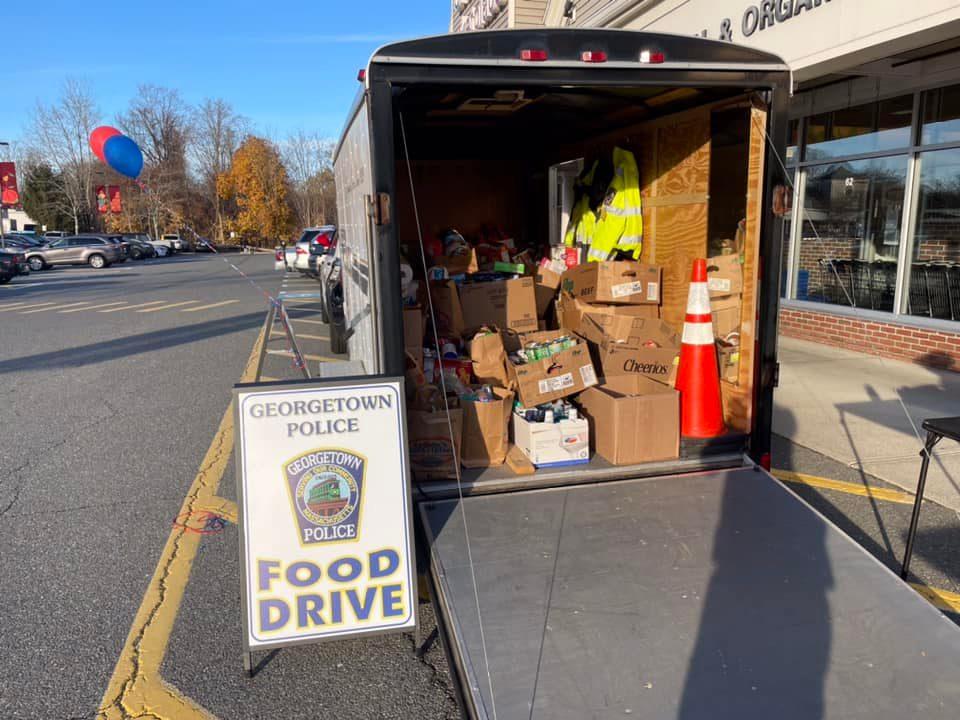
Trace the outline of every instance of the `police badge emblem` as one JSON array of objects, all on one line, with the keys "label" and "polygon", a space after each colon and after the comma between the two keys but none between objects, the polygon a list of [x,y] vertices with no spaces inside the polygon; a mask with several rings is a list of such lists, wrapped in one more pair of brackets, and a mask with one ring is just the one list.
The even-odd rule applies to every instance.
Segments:
[{"label": "police badge emblem", "polygon": [[351,452],[337,449],[316,449],[300,455],[284,464],[283,472],[297,521],[300,544],[313,544],[352,541],[358,538],[366,458]]}]

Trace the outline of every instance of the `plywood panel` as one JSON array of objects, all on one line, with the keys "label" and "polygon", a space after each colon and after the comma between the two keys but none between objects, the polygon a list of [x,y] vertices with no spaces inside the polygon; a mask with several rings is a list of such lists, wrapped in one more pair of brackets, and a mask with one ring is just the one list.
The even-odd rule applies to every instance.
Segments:
[{"label": "plywood panel", "polygon": [[698,203],[656,208],[656,253],[655,262],[663,267],[663,302],[660,316],[677,330],[682,328],[686,307],[692,263],[695,258],[704,256],[707,240],[707,223],[708,209],[706,203]]},{"label": "plywood panel", "polygon": [[725,419],[730,429],[746,432],[751,432],[753,421],[753,385],[756,367],[757,311],[759,299],[759,256],[761,216],[763,207],[764,143],[767,114],[763,108],[752,108],[750,114],[750,132],[745,233],[743,255],[744,284],[741,313],[740,362],[738,385],[722,383]]},{"label": "plywood panel", "polygon": [[710,149],[710,116],[708,112],[704,112],[696,117],[672,125],[659,128],[657,135],[658,163],[659,174],[657,188],[657,196],[698,194],[706,195],[709,191]]}]

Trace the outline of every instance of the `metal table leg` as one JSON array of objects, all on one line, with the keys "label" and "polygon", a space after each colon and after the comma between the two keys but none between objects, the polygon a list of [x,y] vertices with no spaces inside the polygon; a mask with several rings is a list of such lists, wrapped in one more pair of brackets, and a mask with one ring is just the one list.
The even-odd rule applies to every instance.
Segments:
[{"label": "metal table leg", "polygon": [[915,537],[918,527],[919,517],[925,489],[925,485],[932,451],[934,447],[942,438],[938,433],[928,431],[924,449],[921,453],[922,461],[911,519],[900,577],[905,580],[908,576],[910,563],[914,545]]}]

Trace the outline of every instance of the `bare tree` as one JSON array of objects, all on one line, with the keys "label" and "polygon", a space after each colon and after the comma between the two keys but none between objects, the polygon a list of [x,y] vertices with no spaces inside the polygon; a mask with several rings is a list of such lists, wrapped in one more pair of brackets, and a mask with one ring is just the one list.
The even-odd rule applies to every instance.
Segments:
[{"label": "bare tree", "polygon": [[230,168],[231,158],[243,139],[249,132],[250,125],[247,119],[237,114],[229,103],[219,99],[206,99],[194,112],[193,119],[194,134],[190,154],[203,191],[215,210],[215,226],[216,242],[223,243],[224,237],[223,204],[217,192],[216,178]]},{"label": "bare tree", "polygon": [[334,148],[333,142],[316,134],[298,130],[287,137],[281,144],[283,159],[289,173],[293,186],[292,201],[300,225],[305,227],[332,222],[329,187],[332,182],[332,156]]},{"label": "bare tree", "polygon": [[167,230],[168,224],[178,228],[184,221],[184,208],[188,199],[189,185],[186,161],[188,144],[192,133],[190,112],[177,90],[142,84],[130,103],[127,112],[116,117],[118,126],[138,144],[144,156],[144,169],[141,176],[146,188],[136,205],[156,236]]},{"label": "bare tree", "polygon": [[89,135],[97,123],[99,113],[87,86],[76,80],[68,79],[64,85],[59,99],[49,106],[39,102],[34,110],[30,134],[32,147],[28,154],[42,158],[55,170],[60,210],[72,219],[75,233],[79,233],[82,226],[92,225],[95,217],[92,207],[93,199],[93,168],[96,161],[89,149],[88,141]]}]

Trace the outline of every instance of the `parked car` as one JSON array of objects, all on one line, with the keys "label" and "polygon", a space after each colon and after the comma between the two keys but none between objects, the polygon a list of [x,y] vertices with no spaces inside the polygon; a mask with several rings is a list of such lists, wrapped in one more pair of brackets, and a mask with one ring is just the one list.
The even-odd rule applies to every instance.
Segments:
[{"label": "parked car", "polygon": [[36,246],[20,236],[7,234],[5,235],[0,235],[0,249],[25,250],[32,248]]},{"label": "parked car", "polygon": [[27,250],[25,256],[31,270],[37,271],[58,265],[74,265],[87,264],[94,268],[99,269],[126,259],[124,246],[118,236],[109,236],[89,234],[58,239],[48,245]]},{"label": "parked car", "polygon": [[132,260],[139,260],[149,258],[156,257],[157,253],[155,247],[151,244],[141,239],[140,234],[128,233],[122,236],[124,241],[129,244],[129,255]]},{"label": "parked car", "polygon": [[170,233],[162,235],[161,240],[172,248],[173,252],[181,252],[184,248],[184,242],[180,235],[176,233]]},{"label": "parked car", "polygon": [[327,301],[330,285],[334,282],[339,282],[340,263],[337,248],[338,244],[335,237],[333,246],[325,253],[321,255],[311,255],[311,261],[315,261],[317,265],[317,276],[321,284],[321,318],[323,322],[331,323],[331,316]]},{"label": "parked car", "polygon": [[214,245],[209,239],[202,237],[197,237],[193,245],[194,252],[218,252]]},{"label": "parked car", "polygon": [[23,253],[18,251],[6,250],[0,250],[0,284],[8,283],[12,278],[18,275],[25,275],[29,274],[29,266]]},{"label": "parked car", "polygon": [[295,269],[296,251],[296,245],[284,245],[275,249],[275,270],[286,270],[291,271]]},{"label": "parked car", "polygon": [[51,230],[43,233],[43,236],[42,236],[44,243],[48,243],[60,238],[70,236],[66,231],[56,230]]},{"label": "parked car", "polygon": [[293,267],[303,273],[309,273],[309,257],[315,248],[321,253],[326,251],[332,243],[336,228],[331,225],[305,229],[295,245]]},{"label": "parked car", "polygon": [[21,240],[29,246],[38,247],[46,243],[44,241],[32,234],[24,232],[11,232],[8,236]]},{"label": "parked car", "polygon": [[116,262],[123,263],[130,257],[130,243],[123,239],[122,235],[99,235],[109,242],[119,246],[121,248],[122,254],[121,258]]}]

